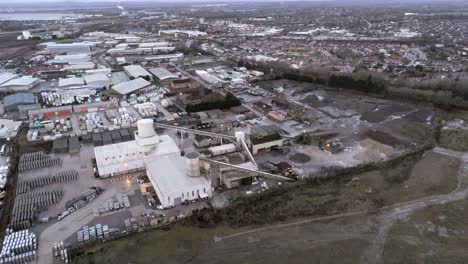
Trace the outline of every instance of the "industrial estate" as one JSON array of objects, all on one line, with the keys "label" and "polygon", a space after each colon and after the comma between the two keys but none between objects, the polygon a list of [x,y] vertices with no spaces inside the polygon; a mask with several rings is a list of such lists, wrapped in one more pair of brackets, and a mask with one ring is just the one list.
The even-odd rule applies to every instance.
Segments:
[{"label": "industrial estate", "polygon": [[428,263],[467,263],[468,156],[468,6],[462,1],[435,1],[425,4],[366,1],[211,3],[134,2],[116,3],[82,3],[73,1],[60,3],[0,4],[0,170],[1,240],[0,263]]}]

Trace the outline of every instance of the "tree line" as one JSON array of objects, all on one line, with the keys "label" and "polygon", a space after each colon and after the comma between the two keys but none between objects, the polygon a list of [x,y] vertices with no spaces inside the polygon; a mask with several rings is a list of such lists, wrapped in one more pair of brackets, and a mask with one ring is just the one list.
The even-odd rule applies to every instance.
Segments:
[{"label": "tree line", "polygon": [[211,110],[216,109],[228,109],[232,107],[239,106],[241,105],[241,101],[236,96],[229,92],[224,98],[216,100],[208,101],[201,102],[197,104],[187,104],[185,108],[188,113],[195,112]]},{"label": "tree line", "polygon": [[237,65],[265,72],[266,79],[285,79],[331,86],[338,88],[354,90],[361,92],[375,94],[390,98],[400,98],[407,99],[418,102],[426,102],[447,110],[454,108],[468,109],[468,80],[461,80],[457,79],[449,80],[439,80],[417,81],[399,79],[391,80],[378,73],[370,72],[364,72],[342,73],[323,68],[319,69],[314,68],[292,69],[286,64],[278,63],[260,63],[242,59],[237,61]]}]

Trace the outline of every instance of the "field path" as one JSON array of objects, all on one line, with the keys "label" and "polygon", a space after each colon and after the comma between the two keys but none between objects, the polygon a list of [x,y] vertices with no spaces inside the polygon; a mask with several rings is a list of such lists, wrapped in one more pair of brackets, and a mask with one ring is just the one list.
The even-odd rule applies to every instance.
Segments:
[{"label": "field path", "polygon": [[[369,263],[376,264],[383,263],[383,253],[386,239],[390,230],[395,223],[399,220],[405,219],[417,211],[433,205],[441,205],[468,198],[468,190],[467,186],[468,178],[468,152],[458,152],[437,147],[433,151],[437,153],[453,157],[459,158],[462,162],[458,176],[456,189],[450,193],[441,195],[437,195],[425,197],[410,201],[387,206],[381,208],[378,213],[372,216],[378,224],[376,235],[370,239],[370,245],[366,250],[361,258],[361,263]],[[260,232],[302,225],[310,223],[368,214],[375,213],[375,211],[366,210],[323,217],[315,217],[294,222],[279,224],[245,231],[232,234],[225,236],[214,236],[215,243],[220,243],[224,240],[245,236]]]}]

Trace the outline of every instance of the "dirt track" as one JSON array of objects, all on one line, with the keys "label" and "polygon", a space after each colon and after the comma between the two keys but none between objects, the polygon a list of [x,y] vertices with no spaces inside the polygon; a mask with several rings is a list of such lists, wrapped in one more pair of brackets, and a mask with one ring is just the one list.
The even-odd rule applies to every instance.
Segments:
[{"label": "dirt track", "polygon": [[[433,205],[442,205],[468,198],[468,189],[466,183],[468,179],[468,153],[462,153],[435,147],[434,152],[448,156],[460,158],[462,162],[458,176],[458,184],[456,189],[448,194],[431,196],[382,208],[379,213],[372,215],[370,211],[363,211],[318,218],[312,218],[290,223],[282,224],[245,231],[222,237],[214,237],[215,243],[202,251],[197,257],[196,261],[205,259],[206,252],[217,254],[225,259],[251,260],[255,260],[262,256],[269,257],[281,251],[307,250],[339,241],[346,241],[352,239],[364,239],[368,241],[368,246],[360,252],[354,252],[359,255],[357,262],[362,263],[384,263],[383,254],[386,241],[390,230],[397,221],[407,218],[416,212]],[[335,225],[340,222],[341,232],[331,232],[329,238],[324,236],[329,225]],[[276,245],[275,250],[271,246],[279,242],[276,234],[281,234],[282,243]],[[221,258],[214,258],[210,263],[220,263]],[[290,233],[295,234],[295,242],[289,240]],[[322,227],[312,231],[314,226]],[[322,224],[327,221],[327,225]]]}]

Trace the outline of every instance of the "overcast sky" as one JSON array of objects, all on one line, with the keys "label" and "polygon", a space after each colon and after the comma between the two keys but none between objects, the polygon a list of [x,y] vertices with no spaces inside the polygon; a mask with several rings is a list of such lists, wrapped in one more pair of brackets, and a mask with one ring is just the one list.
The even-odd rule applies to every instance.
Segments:
[{"label": "overcast sky", "polygon": [[[70,1],[75,2],[87,2],[85,1],[92,2],[171,2],[174,0],[0,0],[1,3],[23,3],[28,2],[28,3],[51,2],[66,2]],[[352,2],[356,0],[253,0],[253,2],[257,2],[280,1],[285,2],[290,1],[325,1],[348,2]],[[177,1],[190,2],[246,2],[249,0],[179,0]],[[395,0],[392,2],[398,2],[402,3],[407,2],[433,2],[435,1],[440,2],[444,0]],[[370,2],[380,2],[377,0],[366,0]],[[390,1],[385,1],[388,2]]]},{"label": "overcast sky", "polygon": [[446,3],[452,2],[462,3],[467,0],[0,0],[0,4],[31,3],[41,3],[48,2],[46,3],[62,2],[92,2],[96,3],[103,2],[119,2],[124,4],[126,2],[159,2],[163,3],[180,2],[245,2],[271,2],[273,1],[278,2],[301,1],[327,2],[348,3],[367,2],[372,3],[397,3],[401,4],[408,3],[424,3],[422,2],[431,3]]}]

